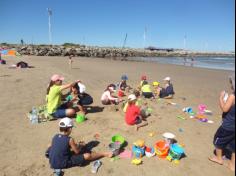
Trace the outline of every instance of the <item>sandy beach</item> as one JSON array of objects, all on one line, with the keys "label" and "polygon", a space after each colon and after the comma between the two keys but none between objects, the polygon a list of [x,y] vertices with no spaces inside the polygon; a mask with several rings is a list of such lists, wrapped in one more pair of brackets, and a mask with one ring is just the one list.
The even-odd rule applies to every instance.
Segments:
[{"label": "sandy beach", "polygon": [[[88,120],[81,124],[77,124],[73,130],[72,135],[77,141],[82,140],[86,142],[93,141],[95,133],[100,135],[98,141],[101,143],[93,150],[98,151],[106,151],[113,135],[120,134],[125,137],[128,144],[127,148],[128,150],[137,139],[144,139],[147,146],[153,146],[157,141],[161,139],[164,132],[171,132],[175,134],[178,142],[185,145],[185,149],[187,157],[183,158],[178,165],[157,157],[149,158],[143,158],[143,164],[139,166],[132,165],[130,159],[122,159],[112,162],[107,158],[102,159],[103,164],[96,175],[100,176],[104,176],[108,175],[113,176],[174,176],[204,176],[208,175],[221,176],[231,176],[235,175],[224,166],[220,166],[208,161],[208,156],[212,156],[214,147],[212,143],[214,135],[221,122],[221,112],[218,106],[218,98],[221,90],[229,90],[228,77],[230,71],[204,69],[154,63],[123,61],[119,61],[107,59],[89,58],[74,58],[73,69],[69,69],[68,61],[68,57],[48,57],[23,56],[19,57],[4,57],[8,65],[0,65],[0,89],[1,95],[0,118],[1,122],[0,131],[0,175],[7,176],[45,176],[52,175],[53,171],[50,168],[48,160],[45,158],[44,153],[54,134],[58,133],[58,121],[50,121],[36,125],[32,125],[27,117],[27,114],[33,106],[37,106],[45,104],[45,97],[47,85],[51,76],[56,73],[64,76],[67,83],[80,79],[87,86],[87,92],[93,96],[94,100],[93,106],[100,112],[88,113],[87,116]],[[174,98],[171,102],[177,103],[178,106],[167,105],[167,101],[163,100],[159,101],[147,101],[153,112],[149,120],[149,126],[140,129],[137,133],[133,128],[126,125],[124,119],[124,114],[121,110],[116,112],[110,108],[102,106],[100,99],[102,92],[109,83],[118,83],[122,74],[127,74],[129,77],[128,84],[135,88],[138,85],[141,75],[146,74],[151,82],[156,80],[161,81],[164,77],[169,76],[172,78],[176,94]],[[196,112],[198,104],[207,104],[208,109],[214,113],[208,118],[214,121],[214,124],[203,123],[193,119],[189,119],[187,115],[183,114],[182,107],[192,106]],[[88,176],[93,175],[91,172],[91,165],[84,167],[77,167],[65,170],[65,175],[72,176],[84,175]],[[8,66],[21,60],[25,61],[36,68],[28,69],[8,69]],[[186,120],[177,119],[178,114],[186,118]],[[153,131],[155,136],[151,137],[148,134]],[[181,127],[182,131],[178,131]]]}]

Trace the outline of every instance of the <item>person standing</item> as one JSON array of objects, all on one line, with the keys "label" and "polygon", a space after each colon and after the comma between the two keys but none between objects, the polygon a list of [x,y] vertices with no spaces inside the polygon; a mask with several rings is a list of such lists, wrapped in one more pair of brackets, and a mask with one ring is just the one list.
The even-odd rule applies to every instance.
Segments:
[{"label": "person standing", "polygon": [[230,80],[231,90],[232,88],[232,92],[229,96],[225,96],[228,94],[224,91],[222,91],[220,95],[219,101],[220,103],[220,107],[223,112],[222,118],[223,118],[221,126],[218,129],[214,137],[214,145],[216,149],[216,156],[209,158],[209,160],[216,163],[220,165],[223,165],[223,161],[222,156],[223,156],[223,152],[225,149],[229,149],[232,153],[230,163],[229,161],[228,167],[231,171],[235,171],[235,77],[236,76],[232,75],[229,80]]},{"label": "person standing", "polygon": [[69,66],[71,70],[72,68],[73,58],[72,60],[73,56],[74,55],[70,55],[69,58]]}]

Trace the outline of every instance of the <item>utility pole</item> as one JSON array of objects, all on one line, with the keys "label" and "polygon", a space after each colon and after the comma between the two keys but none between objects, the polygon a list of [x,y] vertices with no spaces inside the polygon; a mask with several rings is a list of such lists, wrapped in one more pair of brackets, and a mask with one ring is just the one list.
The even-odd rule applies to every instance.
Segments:
[{"label": "utility pole", "polygon": [[48,30],[49,34],[49,44],[52,45],[52,35],[51,26],[51,22],[52,10],[49,8],[47,8],[48,16],[48,26],[49,30],[48,28],[49,32]]},{"label": "utility pole", "polygon": [[143,46],[145,50],[146,45],[147,31],[147,27],[145,27],[143,38],[144,40]]},{"label": "utility pole", "polygon": [[121,48],[125,48],[125,47],[127,40],[128,35],[127,32],[124,40],[123,47]]}]

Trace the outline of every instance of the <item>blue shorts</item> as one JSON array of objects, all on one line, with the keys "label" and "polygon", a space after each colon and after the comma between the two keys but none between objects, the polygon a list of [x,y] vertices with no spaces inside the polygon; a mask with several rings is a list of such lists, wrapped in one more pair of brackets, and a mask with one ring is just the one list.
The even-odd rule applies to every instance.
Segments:
[{"label": "blue shorts", "polygon": [[152,92],[143,92],[142,94],[144,97],[150,99],[148,98],[153,98],[154,96]]},{"label": "blue shorts", "polygon": [[217,131],[214,137],[214,144],[216,148],[222,149],[226,149],[226,148],[230,150],[231,152],[235,152],[235,132],[233,131],[228,131],[226,130],[222,127],[220,127]]},{"label": "blue shorts", "polygon": [[57,108],[56,112],[55,112],[52,114],[51,114],[53,117],[58,119],[59,118],[63,118],[67,116],[66,113],[66,109],[68,109],[68,108],[67,104],[62,104],[61,106]]}]

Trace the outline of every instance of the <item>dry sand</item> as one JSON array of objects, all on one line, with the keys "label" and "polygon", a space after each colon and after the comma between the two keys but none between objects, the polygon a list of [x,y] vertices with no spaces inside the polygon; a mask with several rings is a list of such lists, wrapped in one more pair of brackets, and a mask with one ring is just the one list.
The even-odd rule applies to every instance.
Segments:
[{"label": "dry sand", "polygon": [[[131,147],[133,142],[138,139],[144,139],[148,146],[154,145],[155,141],[162,139],[161,134],[168,131],[175,134],[179,143],[184,144],[187,157],[181,160],[179,165],[155,157],[150,159],[146,158],[143,159],[143,165],[137,166],[132,165],[130,160],[126,159],[122,159],[112,162],[106,158],[102,159],[103,164],[97,175],[126,176],[170,176],[174,175],[179,176],[202,176],[211,175],[218,176],[235,175],[225,167],[217,165],[208,161],[208,156],[211,156],[214,148],[212,142],[214,134],[221,122],[221,114],[218,104],[218,97],[221,90],[228,89],[228,71],[211,70],[153,63],[119,61],[100,59],[78,58],[74,58],[73,69],[70,70],[68,64],[68,58],[60,57],[45,57],[23,56],[19,58],[7,57],[8,67],[0,65],[0,90],[1,94],[0,119],[0,175],[11,176],[41,176],[52,175],[52,171],[47,160],[44,156],[45,149],[50,142],[54,134],[58,132],[58,121],[52,121],[36,125],[32,125],[26,115],[31,108],[45,103],[45,95],[46,89],[50,76],[55,73],[61,74],[66,78],[65,82],[70,82],[78,79],[82,80],[87,87],[87,92],[93,96],[95,101],[93,106],[103,107],[100,102],[100,97],[105,87],[110,83],[115,83],[119,81],[121,74],[126,73],[129,77],[129,84],[134,87],[138,84],[141,75],[146,74],[151,81],[158,80],[162,80],[165,76],[169,76],[173,79],[176,95],[172,102],[178,103],[180,107],[166,105],[165,101],[148,102],[150,106],[154,111],[152,115],[149,119],[149,126],[142,128],[136,133],[132,127],[126,127],[124,120],[124,116],[122,112],[115,112],[106,107],[103,112],[91,113],[87,115],[88,120],[81,124],[76,124],[76,128],[73,129],[72,136],[77,140],[92,141],[96,133],[100,134],[99,140],[100,144],[93,150],[98,151],[107,150],[107,147],[111,140],[111,137],[117,133],[123,135],[129,144],[127,148]],[[214,121],[214,124],[210,124],[202,123],[192,119],[182,120],[176,118],[177,115],[182,115],[181,108],[188,106],[192,106],[195,110],[200,103],[205,103],[214,114],[208,118]],[[86,175],[86,176],[93,175],[90,171],[91,166],[77,167],[65,170],[65,175],[71,176]],[[8,69],[9,64],[13,64],[21,60],[24,60],[37,68],[32,69]],[[155,132],[154,137],[149,137],[149,132]],[[183,132],[179,132],[179,128],[183,128]],[[185,102],[182,97],[186,98]]]}]

